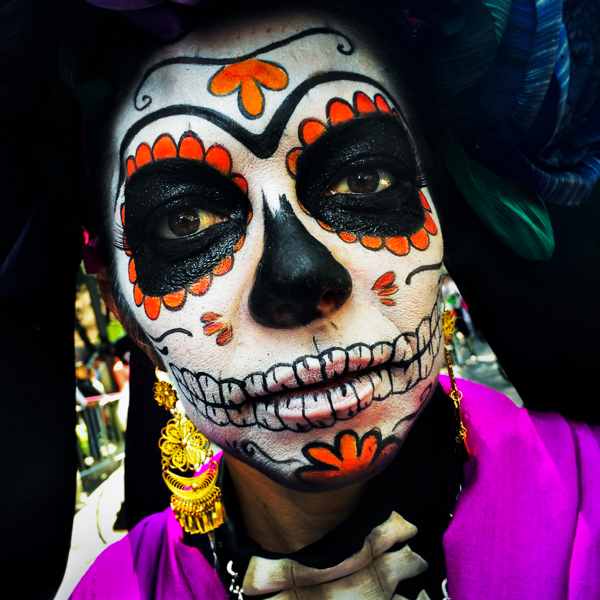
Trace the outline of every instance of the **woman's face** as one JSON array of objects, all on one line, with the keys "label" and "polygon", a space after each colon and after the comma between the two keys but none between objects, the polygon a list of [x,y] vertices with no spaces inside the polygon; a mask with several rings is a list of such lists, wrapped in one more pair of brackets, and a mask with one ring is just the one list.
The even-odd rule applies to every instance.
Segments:
[{"label": "woman's face", "polygon": [[438,294],[443,250],[438,218],[424,182],[399,92],[369,48],[346,28],[321,18],[287,15],[191,35],[151,57],[120,111],[113,134],[115,156],[111,201],[118,283],[133,314],[167,365],[187,412],[200,431],[229,453],[288,487],[303,490],[327,490],[364,480],[382,470],[392,459],[435,387],[441,356]]}]

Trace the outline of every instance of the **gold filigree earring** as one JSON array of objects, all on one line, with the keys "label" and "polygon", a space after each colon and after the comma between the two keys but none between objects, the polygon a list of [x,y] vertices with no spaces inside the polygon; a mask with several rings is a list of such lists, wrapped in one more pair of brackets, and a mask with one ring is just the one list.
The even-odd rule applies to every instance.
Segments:
[{"label": "gold filigree earring", "polygon": [[[159,405],[170,411],[173,417],[162,431],[159,446],[161,450],[163,479],[171,492],[171,507],[176,518],[185,531],[193,534],[210,532],[222,524],[225,514],[221,501],[221,490],[216,484],[218,472],[218,463],[214,458],[210,443],[195,427],[193,423],[181,412],[177,408],[178,398],[168,375],[156,368],[157,381],[154,385],[154,396]],[[177,475],[172,468],[182,472],[193,470],[194,476]]]},{"label": "gold filigree earring", "polygon": [[455,323],[455,319],[451,311],[446,309],[445,299],[444,301],[444,310],[442,314],[442,328],[444,339],[444,355],[450,381],[451,387],[449,394],[454,403],[454,407],[456,423],[456,442],[460,445],[464,443],[466,448],[466,438],[467,430],[462,421],[461,406],[462,393],[457,389],[450,353],[451,340],[454,332]]}]

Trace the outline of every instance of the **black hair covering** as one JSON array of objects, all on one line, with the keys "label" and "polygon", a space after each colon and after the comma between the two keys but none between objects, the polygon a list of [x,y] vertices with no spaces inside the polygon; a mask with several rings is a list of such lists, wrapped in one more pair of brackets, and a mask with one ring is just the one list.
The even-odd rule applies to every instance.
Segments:
[{"label": "black hair covering", "polygon": [[[111,37],[121,28],[136,32],[119,14],[86,7],[76,0],[61,3],[62,13],[52,2],[8,0],[0,10],[0,307],[4,316],[0,330],[0,363],[2,370],[3,451],[2,490],[2,564],[7,574],[2,591],[11,598],[52,598],[61,581],[68,553],[75,494],[75,457],[72,336],[74,275],[80,260],[81,232],[78,222],[95,223],[90,214],[87,156],[89,145],[77,99],[92,130],[116,84],[107,80],[103,55],[96,45],[103,42],[110,51],[109,36],[97,35],[112,22]],[[459,286],[474,317],[527,406],[540,410],[556,410],[566,416],[600,424],[600,404],[594,397],[600,321],[594,314],[600,297],[600,201],[577,207],[549,207],[557,245],[550,262],[530,262],[516,255],[489,232],[447,176],[436,205],[443,220],[447,267]],[[140,351],[132,360],[132,396],[129,438],[138,442],[127,449],[127,463],[138,479],[126,486],[131,526],[145,516],[167,502],[165,494],[158,502],[160,465],[149,465],[149,449],[156,445],[162,417],[136,431],[135,413],[146,415],[151,396],[151,364]],[[389,39],[400,21],[385,18],[385,5],[397,11],[395,2],[368,3],[367,11],[373,14],[372,25],[386,28]],[[402,50],[411,53],[410,30],[402,25]],[[143,32],[133,34],[144,44],[155,43]],[[417,75],[426,80],[426,68],[417,66]],[[76,47],[68,46],[79,29]],[[190,12],[201,18],[203,9]],[[59,48],[64,60],[59,68]]]}]

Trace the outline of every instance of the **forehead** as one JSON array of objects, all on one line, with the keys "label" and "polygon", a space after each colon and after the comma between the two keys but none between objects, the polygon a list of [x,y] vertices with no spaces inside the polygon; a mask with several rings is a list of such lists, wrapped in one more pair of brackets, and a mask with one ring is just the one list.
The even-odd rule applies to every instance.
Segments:
[{"label": "forehead", "polygon": [[259,158],[267,158],[274,153],[293,114],[309,107],[315,109],[338,91],[351,93],[359,87],[371,91],[371,98],[378,92],[391,99],[392,92],[386,84],[385,70],[374,58],[368,46],[347,26],[320,14],[286,14],[234,22],[227,25],[194,31],[177,43],[160,49],[150,56],[135,79],[115,122],[113,137],[120,150],[120,161],[142,141],[147,141],[162,130],[206,127],[210,130],[216,128],[233,137]]}]

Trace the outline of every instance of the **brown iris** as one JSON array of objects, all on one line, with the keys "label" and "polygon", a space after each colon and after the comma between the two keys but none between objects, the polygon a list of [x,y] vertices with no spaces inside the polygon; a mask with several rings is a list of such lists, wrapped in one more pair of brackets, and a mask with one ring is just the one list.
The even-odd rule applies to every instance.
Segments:
[{"label": "brown iris", "polygon": [[347,183],[348,187],[351,192],[361,194],[372,193],[376,191],[379,185],[380,177],[376,169],[364,169],[348,175]]}]

